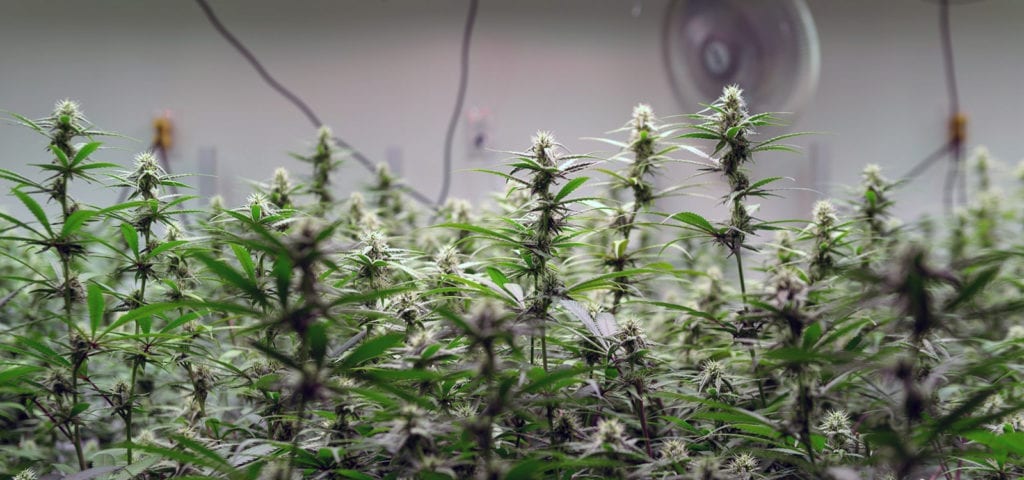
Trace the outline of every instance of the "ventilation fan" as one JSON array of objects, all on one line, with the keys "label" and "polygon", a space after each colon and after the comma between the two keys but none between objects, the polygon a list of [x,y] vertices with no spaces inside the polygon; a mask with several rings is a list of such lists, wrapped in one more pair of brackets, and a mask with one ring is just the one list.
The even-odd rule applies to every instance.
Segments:
[{"label": "ventilation fan", "polygon": [[703,103],[709,103],[721,94],[723,86],[737,84],[742,87],[752,111],[797,112],[813,95],[818,78],[820,57],[817,34],[810,12],[804,0],[676,0],[670,4],[665,20],[663,52],[673,92],[684,110],[689,111]]}]

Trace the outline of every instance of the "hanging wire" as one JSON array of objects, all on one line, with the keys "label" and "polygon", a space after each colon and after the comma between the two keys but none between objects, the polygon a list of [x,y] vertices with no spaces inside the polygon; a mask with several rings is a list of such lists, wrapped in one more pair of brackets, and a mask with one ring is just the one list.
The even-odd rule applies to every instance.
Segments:
[{"label": "hanging wire", "polygon": [[[462,58],[459,88],[454,111],[446,136],[442,191],[436,204],[427,196],[414,188],[406,185],[400,186],[408,195],[422,204],[434,210],[447,198],[451,174],[451,146],[457,121],[461,113],[468,80],[468,55],[472,30],[478,6],[478,0],[471,0],[462,42]],[[207,0],[195,0],[210,23],[219,34],[240,53],[267,84],[301,111],[311,124],[319,128],[324,124],[309,105],[273,77],[251,51],[234,35],[226,27],[219,19]],[[348,151],[351,157],[371,172],[377,171],[375,165],[367,156],[340,137],[334,135],[333,140],[342,148]]]},{"label": "hanging wire", "polygon": [[[958,85],[957,81],[949,14],[950,0],[938,0],[939,10],[939,22],[945,80],[950,110],[948,140],[943,146],[920,161],[902,177],[902,181],[908,182],[914,179],[935,163],[949,154],[952,158],[946,172],[944,194],[944,210],[947,215],[951,212],[957,198],[956,190],[960,190],[958,198],[961,203],[966,201],[966,176],[962,174],[964,155],[964,146],[966,134],[966,118],[961,111]],[[977,2],[958,2],[961,4]]]},{"label": "hanging wire", "polygon": [[445,137],[442,187],[436,203],[438,207],[442,206],[447,199],[450,189],[452,166],[452,150],[455,131],[462,111],[468,85],[469,65],[469,57],[472,33],[478,9],[479,0],[471,0],[468,11],[461,44],[460,69],[460,75],[455,107],[450,118]]}]

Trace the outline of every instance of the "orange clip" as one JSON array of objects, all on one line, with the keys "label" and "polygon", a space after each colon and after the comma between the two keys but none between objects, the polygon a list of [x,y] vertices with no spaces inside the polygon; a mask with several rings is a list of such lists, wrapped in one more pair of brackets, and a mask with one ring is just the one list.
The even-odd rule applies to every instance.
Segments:
[{"label": "orange clip", "polygon": [[155,136],[153,142],[154,146],[165,151],[170,149],[173,143],[172,138],[173,126],[169,115],[166,113],[154,119],[153,124],[155,131]]},{"label": "orange clip", "polygon": [[950,121],[950,142],[955,145],[961,145],[965,142],[967,134],[967,117],[962,113],[956,113]]}]

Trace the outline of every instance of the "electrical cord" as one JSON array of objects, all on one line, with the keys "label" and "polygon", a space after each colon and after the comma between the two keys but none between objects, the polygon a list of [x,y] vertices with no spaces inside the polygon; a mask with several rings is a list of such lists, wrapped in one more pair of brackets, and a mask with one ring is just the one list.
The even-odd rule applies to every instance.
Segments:
[{"label": "electrical cord", "polygon": [[[454,131],[463,106],[468,79],[468,60],[471,35],[478,7],[478,0],[471,0],[462,42],[462,53],[459,86],[455,109],[450,120],[445,140],[445,152],[442,191],[436,204],[428,197],[411,186],[405,185],[400,186],[409,196],[426,206],[436,211],[438,207],[447,197],[450,186],[451,168],[451,154]],[[266,83],[300,110],[310,123],[319,128],[324,124],[318,115],[304,101],[274,78],[248,48],[226,28],[206,0],[195,0],[214,29],[241,54]],[[334,136],[333,140],[342,148],[348,151],[349,155],[371,172],[377,171],[374,163],[365,155],[340,137]]]},{"label": "electrical cord", "polygon": [[455,131],[462,111],[468,84],[470,43],[477,13],[479,0],[470,0],[470,3],[464,28],[461,44],[460,67],[460,75],[455,107],[450,118],[446,133],[444,147],[443,179],[441,189],[436,204],[439,208],[447,199],[450,189],[452,166],[452,150]]},{"label": "electrical cord", "polygon": [[945,214],[950,213],[956,199],[955,190],[960,189],[959,199],[961,203],[967,199],[966,186],[966,177],[961,173],[964,157],[964,146],[966,138],[966,118],[960,110],[960,100],[955,65],[949,15],[950,0],[938,0],[939,10],[939,22],[945,80],[949,102],[950,112],[948,140],[937,150],[920,161],[901,178],[904,183],[914,179],[938,161],[950,154],[952,160],[947,170],[944,185],[943,199]]},{"label": "electrical cord", "polygon": [[661,30],[660,43],[662,65],[668,77],[671,91],[678,105],[683,105],[687,104],[679,85],[680,82],[672,65],[672,59],[670,55],[671,30],[672,21],[674,17],[673,13],[679,4],[681,0],[671,0],[665,8]]}]

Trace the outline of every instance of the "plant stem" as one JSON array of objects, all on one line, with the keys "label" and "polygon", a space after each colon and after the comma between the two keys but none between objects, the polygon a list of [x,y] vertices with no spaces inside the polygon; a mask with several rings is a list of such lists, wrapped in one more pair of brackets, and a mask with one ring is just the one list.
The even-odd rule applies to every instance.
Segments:
[{"label": "plant stem", "polygon": [[747,300],[746,297],[746,289],[745,284],[744,271],[742,261],[742,246],[737,246],[733,248],[733,252],[736,259],[742,301],[745,309]]},{"label": "plant stem", "polygon": [[[67,329],[69,343],[72,343],[75,330],[73,318],[73,304],[71,286],[71,262],[70,253],[59,251],[63,281],[64,318]],[[61,205],[62,225],[66,222],[70,214],[68,205],[67,188],[70,179],[66,173],[60,179],[59,201]],[[73,441],[80,470],[85,470],[87,465],[82,446],[80,427],[76,422],[72,426]],[[72,408],[79,403],[78,382],[78,374],[82,362],[74,361],[71,370],[72,394]],[[74,152],[69,148],[64,153],[70,157]],[[73,353],[75,348],[72,344]]]},{"label": "plant stem", "polygon": [[130,465],[133,461],[133,408],[134,404],[135,388],[139,363],[137,357],[133,362],[130,379],[129,394],[128,398],[129,402],[125,420],[126,424],[127,462]]},{"label": "plant stem", "polygon": [[548,370],[548,359],[547,350],[546,333],[546,329],[542,324],[541,331],[541,338],[542,364],[546,373]]},{"label": "plant stem", "polygon": [[[627,242],[626,247],[628,244],[640,206],[637,200],[634,200],[633,208],[631,213],[627,220],[622,227],[622,233],[623,239]],[[621,302],[625,295],[624,290],[618,285],[613,294],[613,301],[610,311],[613,315],[618,313]],[[616,262],[613,267],[613,272],[616,273],[622,272],[625,268],[625,259],[616,258]],[[614,279],[617,283],[623,281],[622,277],[617,277]],[[618,256],[618,251],[613,253]]]},{"label": "plant stem", "polygon": [[[133,362],[129,390],[129,406],[126,418],[126,433],[127,449],[126,456],[128,465],[133,464],[133,453],[132,449],[133,433],[133,407],[135,399],[135,394],[137,375],[140,361],[137,357]],[[145,295],[148,277],[148,272],[145,271],[140,281],[139,296],[139,302],[140,306],[145,305]],[[143,229],[144,247],[141,251],[144,252],[148,249],[151,237],[151,231],[147,224],[147,227]],[[137,321],[135,324],[135,333],[137,336],[140,332],[140,327]]]}]

